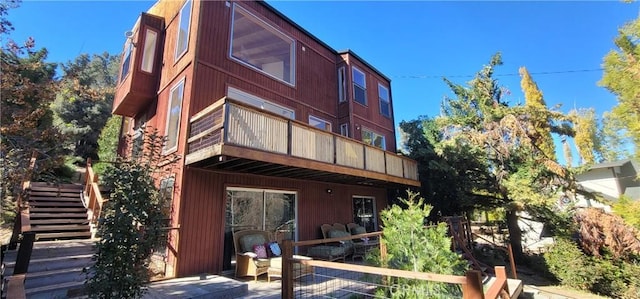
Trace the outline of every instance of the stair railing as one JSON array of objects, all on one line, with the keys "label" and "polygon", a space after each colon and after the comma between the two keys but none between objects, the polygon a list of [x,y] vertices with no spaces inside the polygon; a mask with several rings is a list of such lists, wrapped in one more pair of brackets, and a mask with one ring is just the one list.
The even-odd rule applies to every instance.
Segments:
[{"label": "stair railing", "polygon": [[35,168],[37,157],[37,153],[35,150],[32,154],[27,171],[24,176],[21,188],[16,201],[16,217],[14,221],[14,227],[8,248],[12,250],[16,249],[19,238],[21,235],[20,246],[16,259],[13,274],[7,281],[7,294],[8,298],[26,298],[24,282],[26,273],[27,273],[30,260],[35,239],[35,233],[31,231],[29,208],[27,201],[31,183],[31,176]]},{"label": "stair railing", "polygon": [[101,194],[100,189],[98,182],[98,175],[94,171],[92,167],[91,158],[87,159],[85,174],[85,186],[83,192],[83,202],[88,210],[88,218],[90,222],[92,229],[96,226],[100,217],[102,209],[103,204],[105,201]]}]

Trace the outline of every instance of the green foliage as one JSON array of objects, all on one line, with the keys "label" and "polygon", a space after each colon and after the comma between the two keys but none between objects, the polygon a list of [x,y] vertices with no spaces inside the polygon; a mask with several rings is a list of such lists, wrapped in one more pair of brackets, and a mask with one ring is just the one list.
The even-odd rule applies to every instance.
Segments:
[{"label": "green foliage", "polygon": [[593,108],[589,109],[572,110],[570,114],[575,123],[575,135],[574,140],[583,164],[592,164],[596,162],[595,152],[597,154],[602,146],[600,143],[601,140],[598,135],[598,122],[595,114],[595,110]]},{"label": "green foliage", "polygon": [[635,148],[635,157],[640,159],[640,105],[638,105],[638,98],[640,98],[640,85],[636,83],[640,81],[640,47],[637,46],[640,39],[640,17],[624,25],[619,31],[619,35],[615,40],[616,50],[612,50],[605,56],[603,65],[604,69],[603,79],[598,83],[608,89],[608,90],[617,95],[618,105],[613,108],[612,113],[620,122],[625,127],[627,136],[631,138]]},{"label": "green foliage", "polygon": [[479,207],[493,207],[499,204],[498,200],[485,191],[492,188],[493,179],[486,170],[485,153],[463,143],[453,145],[443,143],[443,137],[440,129],[435,121],[426,117],[421,117],[415,120],[401,122],[400,127],[404,137],[403,147],[408,152],[408,156],[418,162],[418,171],[421,182],[421,192],[430,198],[429,204],[433,206],[434,212],[430,217],[431,222],[438,221],[437,216],[458,214]]},{"label": "green foliage", "polygon": [[588,290],[593,283],[595,279],[591,262],[575,243],[567,239],[557,239],[555,243],[548,252],[543,255],[548,266],[549,271],[564,285],[572,287],[577,289]]},{"label": "green foliage", "polygon": [[[450,250],[451,241],[447,234],[447,224],[441,224],[436,227],[424,227],[424,219],[429,216],[432,207],[424,204],[424,199],[418,197],[417,193],[408,192],[408,199],[398,199],[405,207],[394,205],[381,212],[381,216],[383,231],[382,242],[386,245],[387,253],[385,259],[380,259],[379,264],[384,267],[404,270],[444,274],[463,275],[466,268],[466,262],[455,253]],[[379,292],[386,292],[385,297],[390,298],[424,298],[425,294],[430,298],[448,298],[462,296],[459,286],[455,285],[397,278],[388,282],[394,286]]]},{"label": "green foliage", "polygon": [[597,258],[585,255],[575,242],[562,238],[557,240],[553,247],[546,253],[544,254],[544,258],[550,272],[564,285],[574,288],[616,298],[640,298],[640,266],[637,261],[629,262],[607,258]]},{"label": "green foliage", "polygon": [[521,77],[521,87],[525,96],[525,106],[529,108],[530,120],[529,129],[531,138],[534,140],[534,144],[547,158],[554,160],[556,159],[555,148],[551,134],[550,121],[550,117],[548,113],[546,113],[547,109],[542,93],[535,82],[531,77],[528,71],[525,67],[521,67],[519,70]]},{"label": "green foliage", "polygon": [[95,166],[93,167],[96,172],[100,176],[104,173],[109,163],[117,161],[117,151],[120,134],[120,130],[122,119],[122,117],[117,115],[112,115],[108,120],[101,132],[98,141],[98,163],[94,163]]},{"label": "green foliage", "polygon": [[160,155],[164,139],[154,131],[143,134],[145,149],[135,160],[121,161],[108,167],[102,179],[105,187],[111,190],[109,199],[105,204],[97,233],[101,238],[97,244],[97,252],[94,257],[96,263],[92,266],[87,283],[90,298],[139,298],[144,294],[144,287],[149,281],[148,265],[153,251],[163,240],[162,228],[168,215],[163,214],[164,198],[156,186],[153,177],[163,170],[158,165],[165,157]]},{"label": "green foliage", "polygon": [[90,56],[86,54],[79,55],[75,60],[62,65],[64,75],[60,83],[61,88],[53,105],[53,109],[55,113],[57,126],[65,133],[71,137],[71,143],[69,147],[73,150],[74,154],[84,159],[88,158],[97,159],[97,142],[100,132],[110,115],[112,106],[117,78],[117,67],[119,63],[118,57],[103,53],[104,54]]},{"label": "green foliage", "polygon": [[614,213],[622,217],[627,224],[631,225],[640,231],[640,201],[634,201],[623,195],[620,199],[612,204],[612,208]]}]

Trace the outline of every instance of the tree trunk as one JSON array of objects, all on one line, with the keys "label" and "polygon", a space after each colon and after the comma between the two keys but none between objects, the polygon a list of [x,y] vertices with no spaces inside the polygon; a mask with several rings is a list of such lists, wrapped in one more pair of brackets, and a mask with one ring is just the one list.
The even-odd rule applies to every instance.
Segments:
[{"label": "tree trunk", "polygon": [[509,233],[509,238],[512,249],[513,254],[516,261],[520,262],[524,260],[524,255],[522,247],[522,233],[518,224],[518,219],[517,212],[509,209],[506,213],[507,225]]}]

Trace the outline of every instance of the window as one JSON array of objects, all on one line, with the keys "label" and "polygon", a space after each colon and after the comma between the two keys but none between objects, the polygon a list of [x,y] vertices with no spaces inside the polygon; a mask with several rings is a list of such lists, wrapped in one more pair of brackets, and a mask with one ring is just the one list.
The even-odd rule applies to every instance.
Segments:
[{"label": "window", "polygon": [[345,67],[343,66],[338,69],[338,84],[339,98],[339,102],[343,102],[346,101],[346,95],[345,90],[346,92],[345,77]]},{"label": "window", "polygon": [[366,232],[372,232],[377,230],[375,202],[375,198],[371,197],[357,196],[353,196],[353,219],[354,223],[366,228]]},{"label": "window", "polygon": [[265,230],[271,232],[275,240],[280,242],[283,240],[296,240],[296,193],[289,191],[243,188],[227,187],[226,192],[225,235],[225,248],[229,248],[229,254],[225,254],[223,262],[223,268],[232,269],[233,249],[233,240],[232,236],[234,232],[242,230],[251,229]]},{"label": "window", "polygon": [[372,145],[378,147],[382,149],[386,149],[386,143],[385,138],[384,136],[363,128],[362,131],[362,140],[364,143]]},{"label": "window", "polygon": [[380,107],[380,113],[385,116],[390,117],[391,117],[391,108],[389,96],[389,92],[388,88],[379,83],[378,86],[379,103]]},{"label": "window", "polygon": [[366,74],[355,67],[352,68],[353,90],[353,96],[355,101],[363,105],[367,105],[366,94]]},{"label": "window", "polygon": [[125,45],[125,49],[123,53],[122,64],[122,68],[120,78],[120,82],[124,81],[129,72],[131,61],[131,56],[133,48],[133,45],[131,39],[127,39],[127,41]]},{"label": "window", "polygon": [[131,149],[132,156],[135,160],[139,157],[143,150],[143,146],[144,136],[147,118],[146,113],[134,119],[134,131],[132,137],[132,144]]},{"label": "window", "polygon": [[176,61],[187,51],[189,38],[189,34],[191,7],[191,0],[187,0],[183,6],[180,11],[179,20],[179,27],[177,33],[176,43],[175,58]]},{"label": "window", "polygon": [[282,116],[291,119],[295,119],[295,114],[294,110],[275,104],[256,96],[232,87],[228,87],[227,96],[230,98],[247,104]]},{"label": "window", "polygon": [[184,91],[184,86],[185,80],[183,79],[171,89],[167,117],[166,131],[165,131],[167,140],[164,149],[164,153],[175,150],[177,147],[180,123],[181,113],[181,106],[183,101]]},{"label": "window", "polygon": [[309,116],[309,124],[314,127],[324,130],[331,131],[331,123],[327,121],[317,117],[313,116]]},{"label": "window", "polygon": [[236,4],[234,4],[230,56],[234,59],[241,62],[246,65],[270,76],[295,86],[295,44],[294,40],[290,38],[265,22],[255,16]]},{"label": "window", "polygon": [[147,28],[145,35],[144,48],[142,58],[141,70],[145,72],[152,73],[153,71],[155,56],[157,37],[157,32]]},{"label": "window", "polygon": [[340,125],[340,133],[342,136],[349,137],[349,125],[348,123],[344,123]]}]

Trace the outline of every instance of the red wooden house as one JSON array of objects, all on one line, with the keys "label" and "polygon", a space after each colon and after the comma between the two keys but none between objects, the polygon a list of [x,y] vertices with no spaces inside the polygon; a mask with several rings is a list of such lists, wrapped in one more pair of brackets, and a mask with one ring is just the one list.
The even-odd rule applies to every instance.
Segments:
[{"label": "red wooden house", "polygon": [[124,116],[123,132],[136,136],[143,127],[154,127],[167,136],[164,152],[177,154],[181,158],[174,174],[162,179],[161,186],[173,190],[171,221],[173,228],[169,238],[167,276],[183,276],[202,273],[217,273],[231,268],[232,232],[248,228],[269,230],[284,238],[303,240],[319,238],[321,223],[361,223],[370,231],[377,229],[378,214],[387,204],[388,190],[419,186],[416,162],[395,153],[396,147],[390,80],[351,51],[336,51],[264,2],[209,1],[188,0],[184,1],[160,1],[138,18],[125,44],[113,113]]}]

